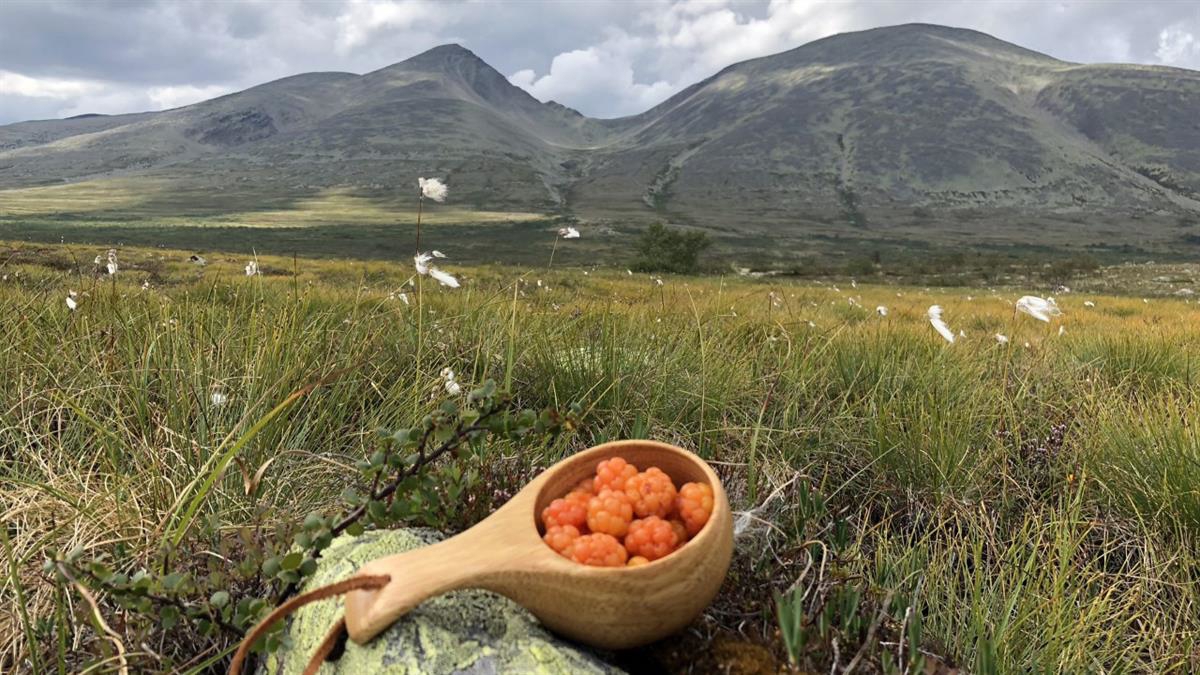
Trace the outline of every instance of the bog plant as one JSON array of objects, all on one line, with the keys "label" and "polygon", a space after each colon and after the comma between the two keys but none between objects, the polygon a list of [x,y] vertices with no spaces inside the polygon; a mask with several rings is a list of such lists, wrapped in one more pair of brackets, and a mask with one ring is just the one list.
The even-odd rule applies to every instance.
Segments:
[{"label": "bog plant", "polygon": [[[163,548],[151,567],[128,571],[121,547],[88,558],[81,547],[46,561],[43,570],[63,584],[74,584],[86,598],[89,590],[112,598],[147,635],[154,632],[193,633],[199,638],[210,639],[222,650],[236,644],[264,615],[292,594],[317,568],[322,553],[338,535],[361,535],[364,531],[406,525],[441,527],[466,493],[477,487],[487,444],[503,442],[519,449],[525,443],[542,442],[578,428],[584,410],[576,403],[565,410],[518,408],[510,395],[490,380],[467,394],[462,404],[448,399],[412,427],[378,430],[373,451],[354,465],[357,481],[343,490],[340,510],[309,513],[301,522],[279,526],[267,534],[246,524],[231,532],[215,516],[192,527],[180,544]],[[281,645],[282,621],[254,647],[271,652]],[[198,564],[214,547],[221,551],[219,565]]]}]

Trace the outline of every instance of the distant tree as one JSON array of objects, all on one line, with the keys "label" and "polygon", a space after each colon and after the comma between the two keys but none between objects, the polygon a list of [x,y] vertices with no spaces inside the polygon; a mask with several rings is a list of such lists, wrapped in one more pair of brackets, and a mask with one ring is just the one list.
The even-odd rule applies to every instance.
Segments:
[{"label": "distant tree", "polygon": [[1081,254],[1070,258],[1058,259],[1043,265],[1037,273],[1045,282],[1056,285],[1066,285],[1075,278],[1093,273],[1100,267],[1099,261],[1088,254]]},{"label": "distant tree", "polygon": [[706,233],[698,231],[688,231],[676,228],[669,228],[660,223],[654,223],[648,227],[641,237],[637,245],[638,258],[633,266],[640,271],[649,272],[667,272],[685,274],[694,273],[699,269],[699,255],[711,245],[710,239]]}]

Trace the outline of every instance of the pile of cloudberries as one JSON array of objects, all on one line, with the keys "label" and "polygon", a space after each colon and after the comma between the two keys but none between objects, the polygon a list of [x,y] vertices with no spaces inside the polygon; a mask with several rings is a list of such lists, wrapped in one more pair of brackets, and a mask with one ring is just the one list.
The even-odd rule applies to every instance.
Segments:
[{"label": "pile of cloudberries", "polygon": [[595,475],[582,481],[563,497],[553,500],[542,512],[542,521],[545,528],[544,541],[559,554],[582,564],[609,567],[641,565],[668,555],[683,545],[703,528],[712,513],[714,501],[712,487],[703,483],[688,482],[677,489],[668,475],[655,466],[642,471],[619,456],[599,462]]}]

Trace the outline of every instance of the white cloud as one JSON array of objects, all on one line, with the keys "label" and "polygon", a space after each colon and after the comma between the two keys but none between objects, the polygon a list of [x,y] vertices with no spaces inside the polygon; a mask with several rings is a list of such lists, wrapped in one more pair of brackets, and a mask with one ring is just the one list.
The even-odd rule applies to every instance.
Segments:
[{"label": "white cloud", "polygon": [[450,5],[416,1],[384,1],[352,0],[337,18],[337,35],[335,47],[338,53],[345,54],[365,44],[378,35],[390,31],[430,30],[440,28],[453,10]]},{"label": "white cloud", "polygon": [[211,85],[200,87],[189,85],[182,85],[178,86],[169,86],[153,87],[147,90],[147,97],[151,103],[153,109],[169,109],[188,105],[220,96],[232,92],[232,88],[221,85]]},{"label": "white cloud", "polygon": [[153,87],[143,90],[114,86],[110,82],[31,77],[18,73],[0,70],[0,96],[18,100],[22,98],[31,100],[27,105],[37,113],[29,118],[48,115],[66,117],[86,113],[112,114],[173,108],[205,100],[228,93],[231,89],[220,84],[200,87],[190,85]]},{"label": "white cloud", "polygon": [[1177,24],[1164,29],[1159,33],[1158,48],[1155,53],[1161,62],[1168,65],[1181,65],[1194,64],[1200,62],[1200,42],[1195,35]]},{"label": "white cloud", "polygon": [[525,89],[542,101],[555,100],[570,105],[587,100],[590,114],[604,116],[618,116],[641,112],[668,97],[677,90],[678,85],[661,80],[650,82],[636,82],[632,58],[637,54],[637,41],[622,34],[614,36],[600,45],[562,53],[554,57],[547,73],[539,77],[530,69],[519,70],[509,78],[512,83]]},{"label": "white cloud", "polygon": [[97,91],[103,88],[100,84],[86,81],[51,78],[36,78],[9,71],[0,70],[0,95],[10,95],[36,98],[69,99]]}]

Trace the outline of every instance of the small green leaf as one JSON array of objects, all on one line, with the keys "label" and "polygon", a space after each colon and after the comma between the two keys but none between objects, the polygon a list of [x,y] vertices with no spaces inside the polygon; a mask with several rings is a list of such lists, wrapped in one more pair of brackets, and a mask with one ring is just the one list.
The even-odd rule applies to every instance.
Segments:
[{"label": "small green leaf", "polygon": [[373,520],[377,522],[384,522],[386,519],[386,509],[382,501],[374,500],[368,504],[368,513]]},{"label": "small green leaf", "polygon": [[161,608],[160,613],[160,622],[164,630],[169,630],[174,627],[178,623],[180,616],[179,610],[175,606],[168,605]]},{"label": "small green leaf", "polygon": [[163,578],[162,583],[163,588],[168,591],[174,591],[180,588],[183,584],[185,580],[185,575],[180,573],[171,573]]},{"label": "small green leaf", "polygon": [[224,608],[230,601],[230,594],[226,591],[218,591],[213,593],[209,600],[210,604],[217,608]]},{"label": "small green leaf", "polygon": [[297,550],[286,555],[279,564],[281,568],[286,571],[293,571],[299,568],[303,560],[303,554]]}]

